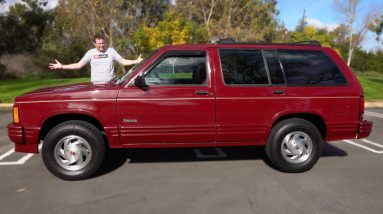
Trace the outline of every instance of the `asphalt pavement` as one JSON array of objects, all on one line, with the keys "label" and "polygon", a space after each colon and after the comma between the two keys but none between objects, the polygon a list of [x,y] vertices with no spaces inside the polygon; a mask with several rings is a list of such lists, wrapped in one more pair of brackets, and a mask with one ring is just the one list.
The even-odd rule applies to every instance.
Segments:
[{"label": "asphalt pavement", "polygon": [[326,144],[322,156],[312,170],[304,173],[292,174],[279,172],[271,167],[265,155],[263,147],[249,147],[205,149],[200,148],[190,149],[144,149],[114,150],[110,151],[104,165],[95,177],[84,181],[63,181],[50,174],[44,166],[40,155],[31,155],[11,152],[13,147],[6,135],[6,126],[12,119],[11,112],[0,112],[0,213],[130,213],[180,214],[209,213],[229,214],[276,213],[383,213],[383,109],[366,109],[366,119],[374,121],[374,130],[370,137],[364,140],[337,141]]}]

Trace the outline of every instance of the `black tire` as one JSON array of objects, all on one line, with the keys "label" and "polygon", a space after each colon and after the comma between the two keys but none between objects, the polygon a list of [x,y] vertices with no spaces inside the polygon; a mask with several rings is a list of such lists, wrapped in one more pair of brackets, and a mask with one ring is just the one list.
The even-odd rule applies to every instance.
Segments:
[{"label": "black tire", "polygon": [[312,168],[318,160],[322,153],[323,143],[322,136],[316,127],[310,122],[306,120],[298,118],[293,118],[284,120],[276,124],[271,130],[266,147],[266,153],[274,167],[282,172],[295,173],[304,172]]},{"label": "black tire", "polygon": [[104,158],[106,149],[104,141],[100,131],[93,125],[85,121],[71,120],[62,123],[53,128],[46,136],[43,143],[42,152],[42,158],[45,165],[50,172],[57,177],[66,180],[81,180],[86,179],[94,175],[94,173],[98,170],[102,163]]}]

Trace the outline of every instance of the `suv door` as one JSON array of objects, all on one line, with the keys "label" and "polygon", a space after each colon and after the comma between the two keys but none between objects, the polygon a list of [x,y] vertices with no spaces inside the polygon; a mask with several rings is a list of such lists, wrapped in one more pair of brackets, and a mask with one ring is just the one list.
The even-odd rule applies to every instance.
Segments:
[{"label": "suv door", "polygon": [[120,91],[117,102],[118,120],[119,134],[123,144],[128,145],[140,144],[177,143],[199,143],[214,142],[215,121],[213,83],[211,80],[210,66],[207,59],[209,58],[206,50],[200,50],[196,51],[169,51],[163,54],[151,65],[140,76],[148,87],[146,91],[134,85],[126,87]]},{"label": "suv door", "polygon": [[271,50],[264,50],[248,48],[219,48],[218,53],[220,66],[217,71],[216,112],[217,133],[216,140],[219,142],[237,142],[253,144],[262,144],[266,141],[265,136],[272,124],[273,119],[288,108],[284,98],[286,96],[285,89],[285,82],[283,74],[278,62],[275,51]]}]

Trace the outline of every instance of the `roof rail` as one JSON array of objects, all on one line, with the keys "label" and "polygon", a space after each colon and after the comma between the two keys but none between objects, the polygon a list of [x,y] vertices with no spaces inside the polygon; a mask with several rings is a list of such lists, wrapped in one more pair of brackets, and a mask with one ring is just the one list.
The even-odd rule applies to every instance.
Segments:
[{"label": "roof rail", "polygon": [[320,42],[316,40],[306,40],[308,41],[303,41],[293,42],[290,44],[300,44],[304,45],[304,44],[308,45],[317,46],[321,46]]},{"label": "roof rail", "polygon": [[212,43],[215,44],[233,44],[237,42],[232,38],[216,38],[212,40]]},{"label": "roof rail", "polygon": [[232,38],[216,38],[211,41],[214,44],[245,44],[264,45],[304,45],[317,46],[321,46],[320,42],[316,40],[312,40],[302,41],[287,43],[267,43],[261,42],[257,43],[241,42],[237,42]]}]

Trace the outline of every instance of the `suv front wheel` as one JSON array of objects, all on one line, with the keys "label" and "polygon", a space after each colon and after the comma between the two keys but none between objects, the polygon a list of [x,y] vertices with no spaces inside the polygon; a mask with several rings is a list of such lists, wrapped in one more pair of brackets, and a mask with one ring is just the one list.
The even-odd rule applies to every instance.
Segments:
[{"label": "suv front wheel", "polygon": [[64,180],[82,180],[91,177],[98,169],[102,163],[105,155],[105,146],[103,138],[99,130],[93,125],[84,121],[73,120],[61,123],[50,131],[45,138],[42,149],[42,158],[45,165],[50,172],[56,176]]},{"label": "suv front wheel", "polygon": [[290,173],[303,172],[311,169],[318,160],[322,152],[323,142],[321,134],[315,126],[310,122],[306,120],[298,118],[291,118],[277,123],[272,129],[270,133],[266,147],[266,152],[274,167],[281,171]]}]

